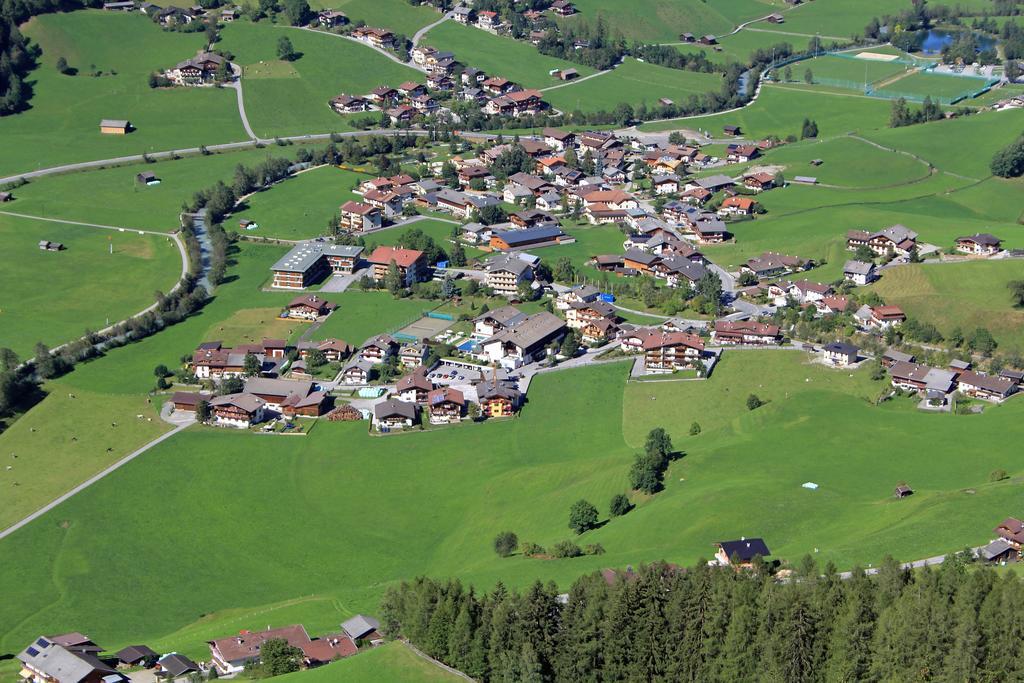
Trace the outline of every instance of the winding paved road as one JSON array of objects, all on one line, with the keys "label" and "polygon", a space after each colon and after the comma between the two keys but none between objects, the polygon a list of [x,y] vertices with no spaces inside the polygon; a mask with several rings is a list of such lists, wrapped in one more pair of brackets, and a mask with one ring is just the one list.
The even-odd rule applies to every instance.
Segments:
[{"label": "winding paved road", "polygon": [[414,48],[418,46],[421,39],[432,29],[448,20],[452,16],[450,12],[443,14],[439,20],[421,28],[415,33],[411,40],[412,44]]}]

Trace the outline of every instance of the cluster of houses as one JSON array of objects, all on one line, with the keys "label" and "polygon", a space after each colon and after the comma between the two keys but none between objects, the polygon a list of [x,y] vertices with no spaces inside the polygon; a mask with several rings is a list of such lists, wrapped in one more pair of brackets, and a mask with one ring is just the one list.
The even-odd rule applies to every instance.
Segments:
[{"label": "cluster of houses", "polygon": [[970,362],[955,360],[946,368],[937,368],[917,363],[912,355],[890,349],[883,354],[881,362],[888,370],[893,387],[920,394],[932,407],[943,407],[954,392],[969,397],[999,403],[1016,393],[1024,380],[1024,373],[1013,370],[1004,370],[994,375],[974,371]]},{"label": "cluster of houses", "polygon": [[[490,115],[514,116],[541,113],[549,108],[539,90],[525,88],[501,76],[490,76],[478,69],[461,65],[453,53],[428,46],[418,46],[411,51],[412,61],[427,73],[426,84],[409,81],[394,87],[382,85],[365,94],[342,93],[330,100],[330,107],[340,114],[379,111],[386,113],[394,125],[410,124],[423,117],[442,112],[438,97],[442,94],[479,105],[483,112]],[[383,29],[364,27],[352,31],[352,37],[378,48],[393,47],[394,34]]]},{"label": "cluster of houses", "polygon": [[357,654],[361,648],[381,645],[384,641],[377,619],[359,614],[343,622],[339,632],[312,638],[302,624],[257,631],[244,630],[235,635],[209,641],[210,661],[199,663],[184,655],[176,652],[161,655],[146,645],[131,645],[111,654],[82,633],[74,632],[37,638],[16,656],[21,665],[20,678],[30,683],[129,683],[128,670],[145,669],[157,680],[173,680],[191,675],[231,677],[243,672],[247,666],[261,663],[261,646],[269,640],[282,640],[301,651],[301,665],[305,668],[312,668]]},{"label": "cluster of houses", "polygon": [[200,5],[185,7],[169,6],[163,7],[144,0],[114,0],[102,3],[102,9],[109,11],[126,12],[137,11],[151,18],[163,27],[168,28],[190,24],[195,21],[213,17],[221,22],[229,23],[241,16],[241,8],[234,5],[228,5],[220,6],[214,9],[207,9]]}]

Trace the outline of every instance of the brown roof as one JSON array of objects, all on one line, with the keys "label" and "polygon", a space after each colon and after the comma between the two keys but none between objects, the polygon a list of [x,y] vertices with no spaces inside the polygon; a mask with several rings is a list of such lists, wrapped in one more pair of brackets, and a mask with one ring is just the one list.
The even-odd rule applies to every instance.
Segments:
[{"label": "brown roof", "polygon": [[358,202],[352,201],[350,200],[341,205],[341,211],[345,213],[352,213],[360,215],[367,215],[374,212],[379,211],[376,207]]},{"label": "brown roof", "polygon": [[429,392],[427,398],[427,405],[434,406],[439,403],[448,402],[454,403],[460,406],[465,405],[465,400],[461,391],[448,387],[442,387]]},{"label": "brown roof", "polygon": [[400,267],[407,268],[414,264],[423,255],[422,251],[386,246],[378,246],[367,260],[372,264],[377,264],[388,265],[393,260]]},{"label": "brown roof", "polygon": [[306,658],[312,662],[329,662],[340,657],[347,657],[358,653],[358,647],[348,635],[340,634],[327,636],[312,641],[300,646]]},{"label": "brown roof", "polygon": [[683,345],[703,351],[704,347],[703,340],[697,335],[681,332],[659,332],[651,335],[644,340],[642,345],[643,349],[648,350],[671,346]]},{"label": "brown roof", "polygon": [[228,662],[258,658],[261,644],[270,639],[285,639],[289,645],[302,648],[312,642],[303,625],[293,625],[275,629],[271,629],[254,633],[244,631],[235,636],[227,637],[207,642],[211,647],[217,649],[224,660]]},{"label": "brown roof", "polygon": [[396,385],[396,389],[399,393],[414,389],[424,390],[430,392],[433,388],[433,384],[426,376],[426,370],[423,366],[419,366],[409,374],[401,378]]},{"label": "brown roof", "polygon": [[312,294],[309,294],[297,297],[290,301],[287,307],[292,308],[306,306],[320,312],[333,310],[336,306],[332,303],[322,299],[316,295]]},{"label": "brown roof", "polygon": [[878,319],[901,319],[907,317],[900,307],[893,305],[883,305],[881,306],[877,306],[871,309],[873,316]]},{"label": "brown roof", "polygon": [[715,330],[716,334],[722,333],[743,334],[747,334],[777,337],[780,332],[779,326],[753,321],[724,321],[720,320],[715,322]]}]

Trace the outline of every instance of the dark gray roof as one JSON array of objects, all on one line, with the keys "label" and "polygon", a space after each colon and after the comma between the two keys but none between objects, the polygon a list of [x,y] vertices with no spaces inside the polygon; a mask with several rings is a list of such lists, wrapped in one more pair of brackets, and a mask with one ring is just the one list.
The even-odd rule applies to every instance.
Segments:
[{"label": "dark gray roof", "polygon": [[848,260],[844,265],[844,273],[850,273],[860,275],[869,275],[874,269],[874,264],[869,262],[854,260]]},{"label": "dark gray roof", "polygon": [[848,343],[836,341],[838,342],[832,342],[824,346],[823,349],[827,352],[856,356],[858,352],[858,348]]},{"label": "dark gray roof", "polygon": [[171,675],[175,677],[180,676],[193,671],[199,671],[199,667],[195,662],[181,654],[175,653],[171,653],[159,659],[158,664]]},{"label": "dark gray roof", "polygon": [[158,657],[158,654],[146,645],[132,645],[124,648],[116,653],[117,658],[122,662],[129,664],[133,664],[141,660]]},{"label": "dark gray roof", "polygon": [[361,638],[367,634],[380,628],[380,623],[375,619],[358,613],[357,615],[347,620],[341,624],[342,630],[353,639]]},{"label": "dark gray roof", "polygon": [[516,245],[547,240],[552,240],[565,235],[560,227],[554,226],[550,227],[541,227],[493,233],[493,236],[499,238],[511,247]]},{"label": "dark gray roof", "polygon": [[696,183],[703,188],[712,191],[734,185],[735,183],[732,178],[722,174],[718,174],[696,180]]},{"label": "dark gray roof", "polygon": [[104,674],[117,674],[116,670],[105,664],[93,655],[85,652],[77,652],[55,643],[51,639],[40,637],[16,656],[20,661],[43,673],[61,683],[77,683],[97,672]]},{"label": "dark gray roof", "polygon": [[413,403],[405,402],[393,399],[389,399],[381,402],[374,405],[374,414],[377,419],[381,419],[398,416],[407,419],[415,419],[417,406]]},{"label": "dark gray roof", "polygon": [[728,541],[723,541],[718,544],[725,552],[726,556],[732,559],[735,555],[742,562],[748,562],[755,556],[767,557],[771,553],[762,538],[747,538],[747,539]]}]

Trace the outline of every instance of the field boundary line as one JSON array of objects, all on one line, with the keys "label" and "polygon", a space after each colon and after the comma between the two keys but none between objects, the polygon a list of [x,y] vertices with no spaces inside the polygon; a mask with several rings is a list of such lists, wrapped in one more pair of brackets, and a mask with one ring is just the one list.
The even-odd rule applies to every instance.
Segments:
[{"label": "field boundary line", "polygon": [[0,541],[24,526],[35,520],[118,469],[153,447],[190,426],[191,422],[177,426],[140,447],[88,479],[17,522],[0,531]]},{"label": "field boundary line", "polygon": [[798,37],[813,38],[817,37],[821,39],[825,39],[839,41],[846,41],[850,39],[847,37],[841,37],[825,35],[819,35],[785,31],[761,28],[747,27],[746,30],[756,32],[782,35]]},{"label": "field boundary line", "polygon": [[398,641],[417,656],[429,662],[439,668],[451,674],[470,682],[475,683],[476,680],[463,672],[447,665],[431,657],[419,649],[407,640],[403,638]]}]

